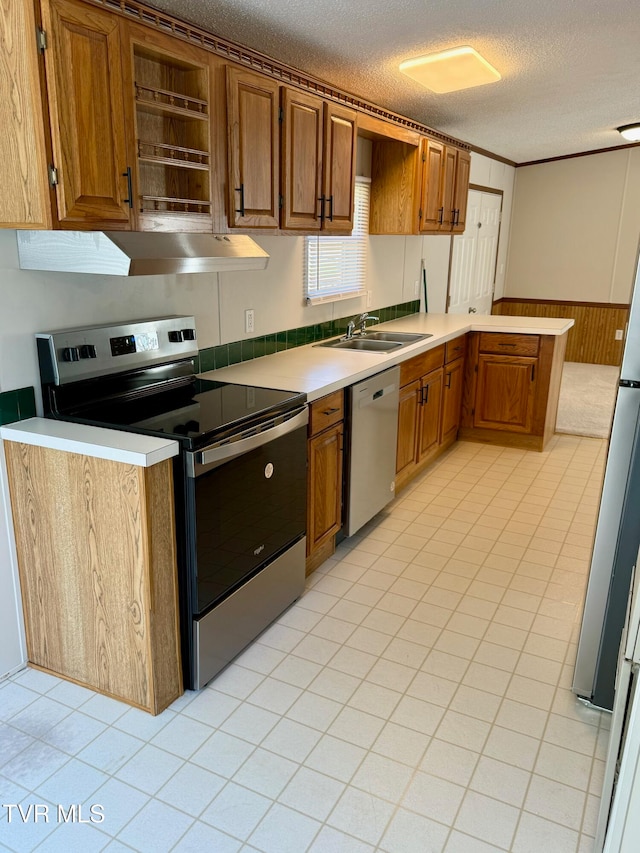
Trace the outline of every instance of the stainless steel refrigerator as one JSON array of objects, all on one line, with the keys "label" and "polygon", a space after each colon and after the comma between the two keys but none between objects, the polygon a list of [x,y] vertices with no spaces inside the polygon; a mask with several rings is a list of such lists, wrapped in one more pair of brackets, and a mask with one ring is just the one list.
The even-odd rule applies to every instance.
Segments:
[{"label": "stainless steel refrigerator", "polygon": [[640,830],[640,791],[638,765],[638,756],[640,749],[640,565],[637,559],[627,617],[619,652],[614,703],[607,754],[604,768],[603,785],[593,851],[599,853],[604,849],[605,853],[637,853]]},{"label": "stainless steel refrigerator", "polygon": [[573,691],[597,707],[609,710],[613,708],[616,667],[630,591],[632,572],[640,542],[640,267],[636,265],[636,275],[606,467],[574,674]]}]

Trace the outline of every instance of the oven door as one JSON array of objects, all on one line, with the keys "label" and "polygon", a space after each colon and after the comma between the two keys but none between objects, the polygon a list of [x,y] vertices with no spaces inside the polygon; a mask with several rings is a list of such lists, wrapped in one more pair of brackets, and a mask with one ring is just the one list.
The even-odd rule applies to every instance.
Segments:
[{"label": "oven door", "polygon": [[304,536],[306,527],[307,435],[308,410],[306,406],[279,419],[262,430],[226,443],[187,454],[186,465],[190,502],[188,523],[191,554],[195,556],[195,599],[192,613],[197,619],[229,597],[262,568],[273,561]]}]

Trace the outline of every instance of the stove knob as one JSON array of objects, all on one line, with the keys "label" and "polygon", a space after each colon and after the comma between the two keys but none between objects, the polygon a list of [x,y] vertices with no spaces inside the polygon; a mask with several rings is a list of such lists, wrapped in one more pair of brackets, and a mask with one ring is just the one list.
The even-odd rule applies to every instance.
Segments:
[{"label": "stove knob", "polygon": [[188,328],[182,330],[183,339],[186,341],[191,341],[196,340],[196,333],[195,329]]},{"label": "stove knob", "polygon": [[187,431],[190,432],[196,432],[196,433],[200,431],[200,425],[198,421],[194,420],[189,420],[185,425]]},{"label": "stove knob", "polygon": [[183,342],[183,332],[179,330],[173,330],[168,332],[168,338],[170,342]]},{"label": "stove knob", "polygon": [[68,362],[74,362],[79,360],[79,351],[77,347],[67,347],[62,349],[62,357],[63,361]]},{"label": "stove knob", "polygon": [[80,345],[79,351],[79,355],[81,359],[92,359],[97,357],[97,354],[95,345],[88,344]]}]

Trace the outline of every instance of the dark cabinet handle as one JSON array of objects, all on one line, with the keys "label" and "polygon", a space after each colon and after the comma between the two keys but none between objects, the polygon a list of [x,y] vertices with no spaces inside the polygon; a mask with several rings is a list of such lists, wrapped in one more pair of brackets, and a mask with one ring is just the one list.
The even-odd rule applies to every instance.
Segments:
[{"label": "dark cabinet handle", "polygon": [[453,209],[452,214],[453,212],[453,225],[458,227],[459,223],[460,209]]},{"label": "dark cabinet handle", "polygon": [[131,210],[133,207],[133,199],[132,176],[132,171],[130,166],[126,166],[126,171],[121,176],[127,178],[127,187],[128,197],[124,199],[124,203],[128,205]]},{"label": "dark cabinet handle", "polygon": [[244,189],[244,185],[242,182],[239,188],[235,188],[235,192],[238,192],[240,195],[240,207],[234,211],[240,214],[241,217],[245,217],[245,208]]},{"label": "dark cabinet handle", "polygon": [[438,213],[439,215],[438,220],[438,224],[443,224],[444,207],[440,207]]},{"label": "dark cabinet handle", "polygon": [[531,367],[531,381],[533,382],[535,379],[535,364],[532,364]]},{"label": "dark cabinet handle", "polygon": [[447,373],[447,378],[445,382],[445,388],[450,388],[451,386],[451,378],[452,374],[451,371]]},{"label": "dark cabinet handle", "polygon": [[320,220],[321,226],[323,225],[325,217],[325,203],[326,199],[324,195],[323,195],[317,199],[320,204],[320,212],[318,216]]},{"label": "dark cabinet handle", "polygon": [[504,347],[512,347],[510,348],[516,347],[516,344],[514,343],[507,343],[499,342],[499,346]]},{"label": "dark cabinet handle", "polygon": [[331,195],[327,200],[329,203],[329,211],[328,220],[333,223],[333,195]]},{"label": "dark cabinet handle", "polygon": [[424,405],[428,404],[429,389],[429,385],[426,385],[420,388],[420,397],[419,404]]},{"label": "dark cabinet handle", "polygon": [[339,407],[333,407],[335,408],[331,408],[322,411],[322,414],[329,416],[339,411]]}]

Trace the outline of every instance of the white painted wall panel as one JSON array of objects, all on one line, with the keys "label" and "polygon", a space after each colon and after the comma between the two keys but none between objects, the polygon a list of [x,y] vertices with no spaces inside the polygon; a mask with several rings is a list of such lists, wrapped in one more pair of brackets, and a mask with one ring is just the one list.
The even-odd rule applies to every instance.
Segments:
[{"label": "white painted wall panel", "polygon": [[517,169],[505,296],[513,297],[603,302],[627,300],[633,271],[631,246],[637,241],[640,221],[637,201],[625,193],[631,175],[638,180],[629,168],[631,148],[524,167]]}]

